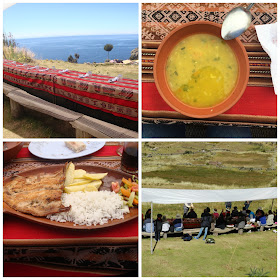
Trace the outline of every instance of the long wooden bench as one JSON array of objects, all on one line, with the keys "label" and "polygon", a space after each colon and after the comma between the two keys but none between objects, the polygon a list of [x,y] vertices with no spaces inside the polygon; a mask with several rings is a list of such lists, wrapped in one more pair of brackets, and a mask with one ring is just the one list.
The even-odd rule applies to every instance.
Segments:
[{"label": "long wooden bench", "polygon": [[[151,235],[151,233],[147,232],[142,232],[142,237],[150,237]],[[163,235],[163,231],[162,233],[161,231],[160,236],[163,237],[164,233]],[[155,235],[155,233],[152,233],[152,237],[156,236]]]},{"label": "long wooden bench", "polygon": [[89,138],[93,137],[100,138],[138,138],[138,133],[134,131],[130,130],[105,122],[73,111],[57,105],[34,96],[24,91],[6,83],[3,83],[3,93],[9,98],[10,102],[11,109],[11,113],[14,118],[19,118],[25,114],[25,108],[51,117],[55,120],[59,120],[65,122],[71,126],[75,131],[76,138]]}]

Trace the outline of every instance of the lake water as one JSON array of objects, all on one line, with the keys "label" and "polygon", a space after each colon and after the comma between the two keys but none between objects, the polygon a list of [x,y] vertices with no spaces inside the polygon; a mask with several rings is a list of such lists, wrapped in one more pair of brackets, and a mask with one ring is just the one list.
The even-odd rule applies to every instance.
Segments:
[{"label": "lake water", "polygon": [[78,63],[91,62],[104,62],[107,57],[108,52],[103,49],[106,44],[112,44],[113,48],[109,55],[109,59],[120,59],[122,60],[129,59],[131,52],[134,48],[138,47],[138,34],[133,35],[101,35],[79,36],[55,37],[21,39],[17,39],[16,41],[20,47],[24,47],[31,50],[35,54],[37,59],[49,59],[66,61],[70,54],[74,57],[74,53],[78,53],[80,56]]}]

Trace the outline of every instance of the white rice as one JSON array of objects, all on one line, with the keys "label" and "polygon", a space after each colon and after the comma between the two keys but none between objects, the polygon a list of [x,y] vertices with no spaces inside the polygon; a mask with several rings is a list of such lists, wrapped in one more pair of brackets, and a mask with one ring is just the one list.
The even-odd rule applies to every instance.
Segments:
[{"label": "white rice", "polygon": [[119,194],[110,191],[86,192],[80,192],[75,192],[68,194],[63,192],[62,199],[62,204],[67,207],[71,205],[70,211],[53,214],[47,216],[47,218],[54,221],[63,222],[69,221],[74,223],[74,225],[84,225],[88,226],[101,224],[102,225],[106,223],[110,220],[117,219],[123,219],[125,213],[129,213],[129,207],[123,207],[123,201]]}]

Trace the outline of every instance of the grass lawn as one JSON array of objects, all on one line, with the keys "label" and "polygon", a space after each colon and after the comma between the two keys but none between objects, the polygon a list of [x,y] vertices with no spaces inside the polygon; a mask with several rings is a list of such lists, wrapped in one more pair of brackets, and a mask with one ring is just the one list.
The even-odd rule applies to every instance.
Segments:
[{"label": "grass lawn", "polygon": [[32,117],[24,116],[19,119],[14,119],[11,115],[9,99],[4,98],[3,105],[4,108],[3,113],[3,137],[6,138],[60,138],[64,138],[65,136],[54,131],[50,127],[46,127],[44,122]]},{"label": "grass lawn", "polygon": [[202,238],[188,242],[184,242],[180,237],[170,237],[162,240],[158,243],[153,255],[151,255],[150,248],[150,238],[142,239],[142,276],[147,277],[245,277],[250,273],[250,269],[263,269],[263,272],[269,272],[267,276],[277,277],[277,235],[271,231],[247,233],[240,235],[233,233],[220,235],[214,238],[217,244],[205,244]]}]

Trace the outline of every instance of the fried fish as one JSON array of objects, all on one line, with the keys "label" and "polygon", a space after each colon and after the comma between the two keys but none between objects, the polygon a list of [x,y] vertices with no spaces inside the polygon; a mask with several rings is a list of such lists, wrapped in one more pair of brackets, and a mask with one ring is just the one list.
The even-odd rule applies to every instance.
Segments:
[{"label": "fried fish", "polygon": [[44,217],[51,214],[67,211],[71,208],[69,207],[64,207],[62,204],[61,197],[63,192],[65,177],[65,171],[68,165],[66,164],[64,168],[60,171],[55,174],[47,174],[39,173],[41,174],[26,177],[22,176],[14,176],[11,181],[4,186],[3,191],[3,196],[4,202],[8,204],[12,208],[18,211],[36,216]]}]

